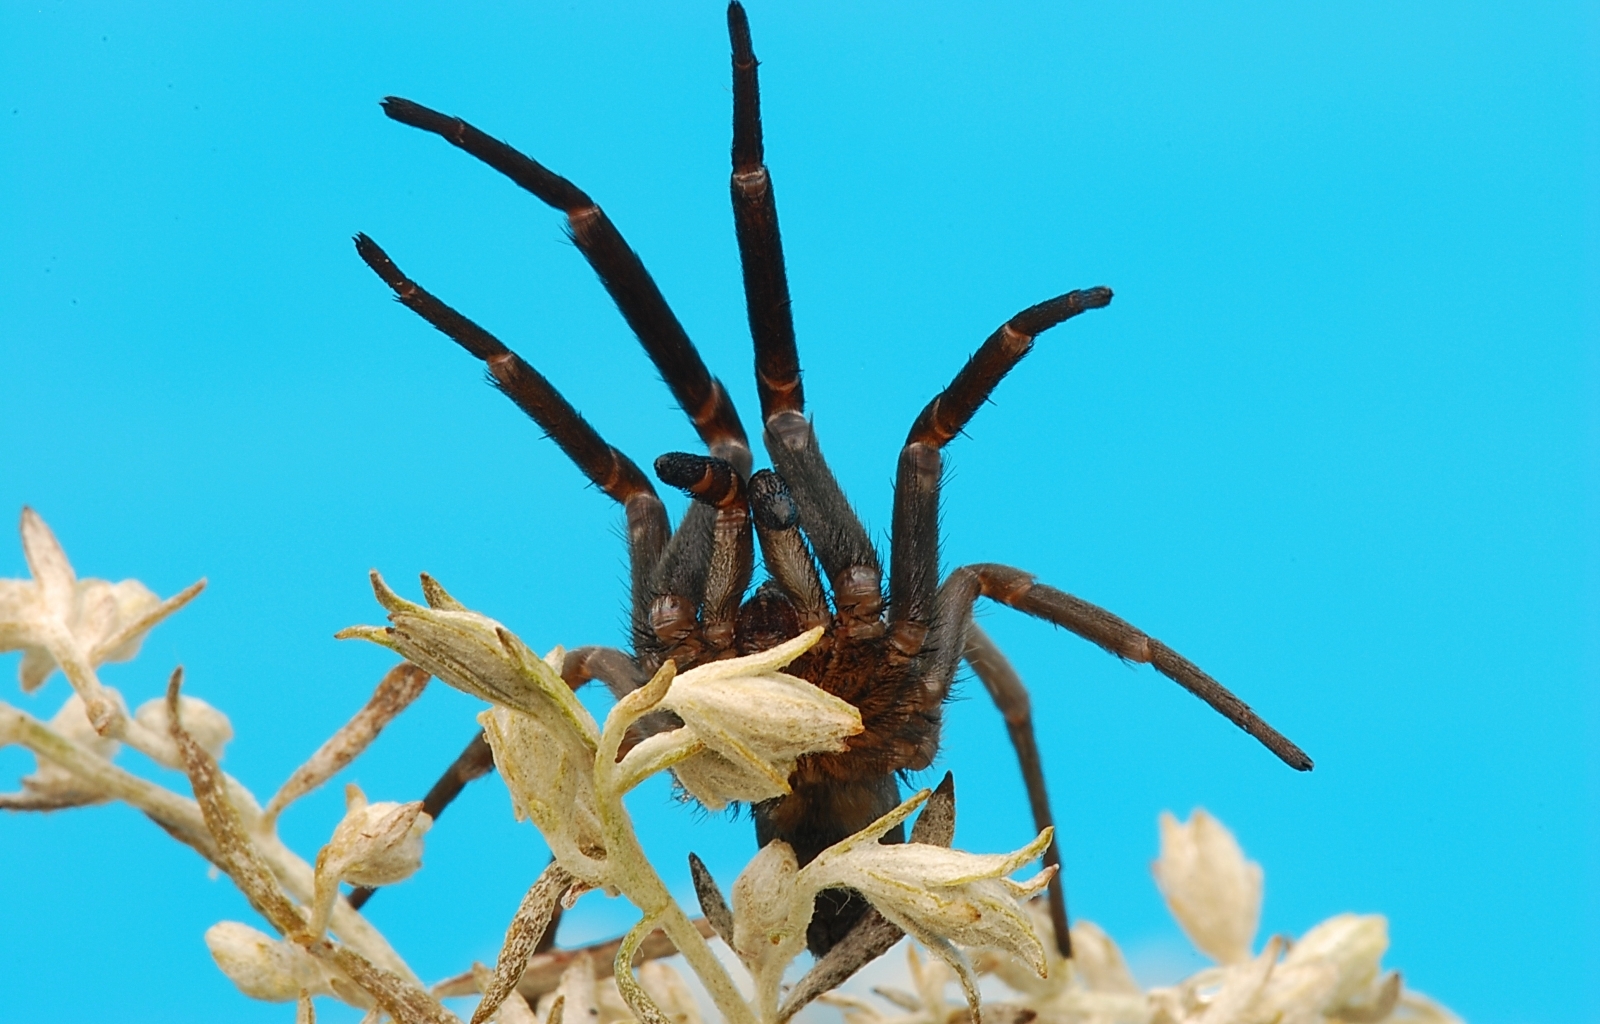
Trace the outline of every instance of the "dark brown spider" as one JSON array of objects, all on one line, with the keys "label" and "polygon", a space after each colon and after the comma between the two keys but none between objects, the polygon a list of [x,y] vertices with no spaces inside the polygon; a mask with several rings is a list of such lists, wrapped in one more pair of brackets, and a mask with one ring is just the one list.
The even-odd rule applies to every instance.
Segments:
[{"label": "dark brown spider", "polygon": [[[392,96],[382,103],[389,118],[439,135],[567,215],[570,237],[591,265],[710,451],[708,456],[672,452],[655,461],[657,476],[695,499],[674,532],[653,485],[635,463],[608,445],[542,375],[489,333],[408,279],[369,237],[356,236],[358,253],[407,306],[486,364],[493,383],[544,429],[590,480],[625,509],[631,567],[631,655],[606,647],[579,648],[568,656],[563,673],[572,687],[597,678],[621,695],[641,685],[668,657],[680,668],[765,649],[816,625],[827,626],[823,640],[788,670],[859,707],[865,729],[846,752],[805,757],[791,778],[792,794],[754,807],[758,841],[787,840],[803,864],[899,803],[896,774],[928,767],[938,751],[941,714],[960,660],[966,659],[1004,714],[1023,773],[1037,827],[1052,823],[1025,690],[1002,654],[970,618],[979,594],[1063,627],[1127,660],[1150,663],[1256,738],[1291,767],[1308,771],[1312,760],[1196,665],[1113,614],[1004,565],[974,563],[938,579],[938,506],[943,446],[959,433],[1003,377],[1027,354],[1037,334],[1113,298],[1107,287],[1072,291],[1022,311],[1001,326],[915,419],[900,456],[895,487],[887,595],[879,556],[821,454],[804,402],[774,197],[763,155],[757,73],[745,12],[737,0],[729,8],[734,100],[731,190],[755,359],[765,447],[774,468],[754,472],[747,435],[721,383],[712,376],[641,262],[597,204],[571,182],[461,120]],[[819,956],[837,944],[867,909],[858,895],[841,893],[821,898],[807,941]],[[436,816],[469,778],[488,771],[487,750],[479,739],[430,793],[427,807]],[[1049,889],[1057,942],[1068,953],[1065,902],[1059,875]],[[753,567],[753,534],[769,577],[747,598]],[[1059,862],[1053,845],[1044,862]]]}]

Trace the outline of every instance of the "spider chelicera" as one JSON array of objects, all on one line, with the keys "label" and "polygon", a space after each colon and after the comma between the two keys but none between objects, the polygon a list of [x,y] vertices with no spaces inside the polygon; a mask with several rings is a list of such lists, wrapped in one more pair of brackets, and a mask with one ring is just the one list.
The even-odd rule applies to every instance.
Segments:
[{"label": "spider chelicera", "polygon": [[[1192,662],[1115,615],[1008,566],[986,563],[961,566],[940,579],[938,567],[941,453],[1043,331],[1112,301],[1108,287],[1075,290],[1025,309],[1000,326],[914,420],[899,458],[894,494],[887,591],[880,556],[830,470],[807,418],[773,189],[764,161],[756,63],[744,8],[736,1],[728,8],[733,70],[732,197],[769,468],[753,472],[748,436],[722,384],[710,372],[640,260],[599,206],[573,183],[462,120],[393,96],[382,101],[389,118],[437,135],[492,167],[565,216],[572,236],[706,445],[710,455],[670,453],[655,460],[656,475],[694,499],[675,531],[648,476],[602,438],[542,375],[498,339],[406,277],[370,237],[356,236],[357,251],[404,304],[486,364],[492,382],[540,426],[595,485],[624,507],[631,569],[631,654],[609,647],[579,647],[568,654],[562,674],[574,688],[596,678],[620,695],[642,685],[667,658],[681,670],[713,660],[763,650],[821,624],[825,637],[787,670],[859,707],[864,727],[845,752],[805,756],[791,779],[792,794],[753,807],[758,841],[787,840],[803,865],[828,846],[856,832],[899,804],[897,774],[927,768],[938,750],[942,708],[963,658],[1004,713],[1039,829],[1052,822],[1026,691],[1004,656],[971,617],[979,595],[1061,626],[1126,660],[1151,664],[1257,739],[1292,768],[1310,770],[1308,756]],[[807,938],[812,951],[821,955],[840,942],[868,908],[858,895],[824,892]],[[428,796],[427,809],[436,816],[465,783],[492,766],[480,736]],[[1070,953],[1064,897],[1059,873],[1049,888],[1057,945]],[[750,593],[756,544],[769,578]],[[1054,844],[1043,860],[1059,863]]]}]

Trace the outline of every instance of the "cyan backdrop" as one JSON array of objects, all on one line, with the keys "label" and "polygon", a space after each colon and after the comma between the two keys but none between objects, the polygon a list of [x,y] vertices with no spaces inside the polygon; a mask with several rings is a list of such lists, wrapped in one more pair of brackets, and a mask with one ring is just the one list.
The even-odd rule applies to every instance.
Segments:
[{"label": "cyan backdrop", "polygon": [[[1595,8],[1593,4],[766,4],[751,11],[808,395],[827,454],[877,537],[888,527],[894,457],[913,415],[993,328],[1021,307],[1073,287],[1112,285],[1114,305],[1050,332],[949,451],[943,562],[1008,561],[1128,617],[1209,668],[1315,756],[1317,771],[1300,777],[1166,680],[1003,608],[982,617],[1032,685],[1075,912],[1106,926],[1149,979],[1196,965],[1149,879],[1157,812],[1205,806],[1233,827],[1268,879],[1263,932],[1298,932],[1338,910],[1389,914],[1393,966],[1475,1024],[1595,1020],[1596,937]],[[0,8],[0,515],[37,507],[85,576],[141,579],[165,595],[204,575],[209,591],[105,677],[136,703],[156,694],[173,664],[236,724],[227,767],[264,795],[364,698],[390,658],[330,634],[380,617],[364,578],[376,566],[410,594],[422,569],[538,647],[622,641],[624,571],[617,510],[482,379],[475,362],[396,305],[350,249],[352,232],[371,232],[410,273],[518,347],[617,445],[642,462],[696,441],[551,211],[441,141],[386,121],[375,102],[394,92],[469,118],[570,176],[607,207],[752,422],[749,345],[728,204],[729,60],[720,4],[95,5],[51,2]],[[246,1002],[210,963],[200,935],[215,920],[252,917],[233,889],[131,810],[0,817],[0,1016],[15,1020],[286,1021],[293,1010]],[[546,855],[494,781],[473,786],[430,838],[425,872],[373,901],[370,913],[427,978],[491,957],[511,909]],[[957,773],[961,846],[1010,850],[1031,830],[1000,719],[971,683],[951,711],[940,765]],[[475,702],[437,686],[350,773],[375,799],[417,797],[471,734]],[[729,880],[754,848],[748,825],[676,805],[660,785],[632,803],[679,892],[690,848]],[[290,841],[309,854],[338,816],[337,785],[288,815]],[[563,927],[567,942],[620,932],[629,911],[590,895]],[[58,675],[38,697],[3,696],[47,717],[68,692]],[[0,537],[0,575],[24,573],[19,544]],[[0,753],[0,786],[32,768],[15,750]]]}]

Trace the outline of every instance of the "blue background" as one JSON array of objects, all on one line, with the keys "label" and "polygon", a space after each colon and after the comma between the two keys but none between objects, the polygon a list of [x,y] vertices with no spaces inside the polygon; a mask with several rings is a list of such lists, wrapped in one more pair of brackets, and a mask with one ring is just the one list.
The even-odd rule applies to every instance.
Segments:
[{"label": "blue background", "polygon": [[[1105,925],[1150,981],[1195,965],[1148,876],[1158,811],[1205,806],[1232,827],[1268,876],[1263,937],[1349,909],[1390,915],[1391,965],[1473,1022],[1594,1020],[1597,901],[1595,11],[1593,4],[769,5],[751,11],[808,396],[826,452],[875,536],[886,536],[895,453],[914,414],[993,328],[1018,309],[1072,287],[1114,286],[1114,305],[1050,332],[949,451],[943,563],[1004,560],[1118,612],[1198,661],[1314,754],[1317,771],[1298,776],[1167,681],[1003,608],[982,617],[1032,685],[1075,912]],[[728,204],[729,65],[721,5],[139,5],[46,4],[0,8],[0,510],[39,509],[84,576],[140,579],[165,595],[204,575],[208,592],[104,678],[140,703],[182,662],[192,691],[227,710],[239,733],[225,763],[263,797],[364,699],[390,657],[330,634],[380,617],[364,578],[376,566],[407,593],[422,569],[538,647],[622,641],[624,571],[616,508],[483,381],[474,361],[395,304],[350,250],[349,235],[367,230],[413,275],[520,349],[617,445],[642,463],[696,440],[551,211],[444,143],[386,121],[375,101],[394,92],[466,117],[571,177],[606,206],[754,425],[749,346]],[[210,963],[200,933],[249,909],[193,856],[125,807],[0,819],[0,979],[8,1020],[287,1020],[291,1010],[246,1002]],[[426,978],[491,957],[513,906],[546,854],[490,781],[473,787],[430,839],[427,871],[373,901],[371,915]],[[963,847],[1010,850],[1031,831],[999,717],[972,683],[950,713],[941,765],[957,773]],[[350,773],[376,799],[418,796],[472,733],[475,702],[436,685]],[[747,823],[676,806],[660,785],[632,803],[679,892],[689,848],[729,881],[754,847]],[[337,785],[289,813],[285,835],[309,856],[338,816]],[[590,895],[563,928],[567,942],[617,933],[628,909]],[[5,696],[48,718],[68,692],[58,675],[38,697]],[[32,759],[0,752],[0,784],[11,789]],[[3,541],[0,575],[24,574],[19,545]]]}]

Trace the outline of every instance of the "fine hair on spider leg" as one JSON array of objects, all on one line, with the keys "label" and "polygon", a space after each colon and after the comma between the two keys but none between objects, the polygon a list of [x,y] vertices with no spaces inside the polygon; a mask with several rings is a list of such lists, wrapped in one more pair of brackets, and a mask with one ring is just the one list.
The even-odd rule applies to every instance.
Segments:
[{"label": "fine hair on spider leg", "polygon": [[[938,510],[945,445],[954,440],[1043,332],[1112,301],[1108,287],[1072,290],[1022,310],[999,326],[913,420],[899,457],[894,488],[887,587],[880,555],[830,468],[806,411],[772,176],[765,162],[756,58],[744,9],[737,1],[728,7],[733,86],[730,192],[751,337],[763,443],[772,467],[754,471],[748,437],[724,386],[708,369],[639,257],[594,200],[570,181],[459,118],[393,96],[382,101],[386,115],[455,145],[566,216],[568,231],[707,448],[706,455],[670,451],[654,461],[656,476],[693,500],[674,530],[655,487],[638,465],[606,442],[545,377],[493,335],[403,274],[370,237],[357,235],[356,250],[401,302],[486,365],[492,382],[536,422],[590,481],[625,509],[630,567],[630,649],[582,647],[567,654],[562,676],[572,688],[598,678],[619,698],[641,685],[670,658],[679,670],[772,647],[818,625],[826,628],[821,640],[786,669],[858,708],[864,729],[841,752],[804,755],[789,780],[791,793],[753,807],[758,842],[785,841],[803,865],[899,804],[898,773],[928,768],[938,751],[943,707],[961,660],[968,662],[1004,716],[1038,828],[1053,825],[1026,689],[993,640],[971,622],[980,595],[1053,623],[1129,661],[1147,663],[1197,696],[1297,770],[1310,770],[1310,758],[1197,666],[1128,622],[1011,567],[979,562],[940,576]],[[822,892],[806,939],[814,954],[825,955],[861,922],[868,906],[856,892]],[[477,736],[429,796],[436,816],[465,783],[491,768]],[[1064,888],[1057,872],[1049,894],[1057,947],[1070,956]],[[678,724],[663,714],[639,724],[640,735]],[[768,578],[751,591],[757,546]],[[1061,863],[1054,842],[1043,856],[1048,865]],[[876,949],[880,936],[854,946]],[[899,829],[882,841],[904,841]]]}]

